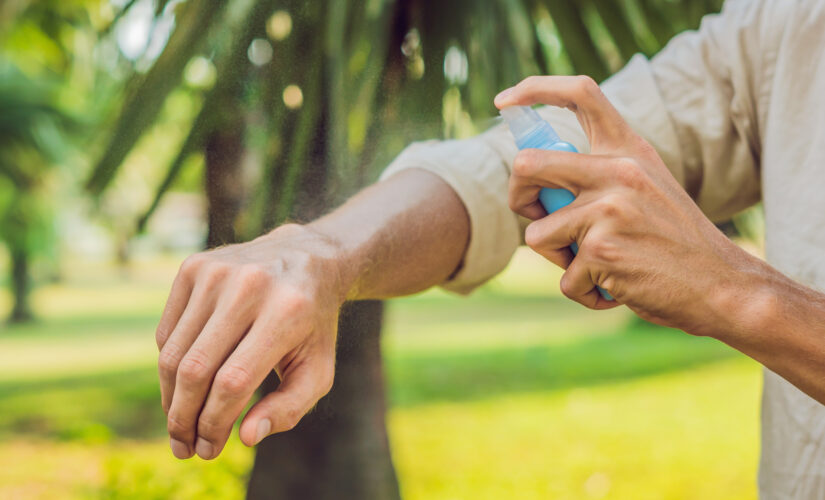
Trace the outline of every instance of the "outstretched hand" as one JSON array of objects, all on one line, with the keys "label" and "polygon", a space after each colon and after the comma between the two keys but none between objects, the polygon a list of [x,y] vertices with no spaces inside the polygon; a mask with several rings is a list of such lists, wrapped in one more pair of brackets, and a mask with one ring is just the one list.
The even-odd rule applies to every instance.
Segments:
[{"label": "outstretched hand", "polygon": [[[614,303],[603,299],[594,287],[598,285],[610,292],[617,302],[628,306],[644,318],[665,325],[678,327],[695,334],[710,334],[716,320],[722,321],[720,293],[726,293],[750,260],[748,255],[728,240],[705,216],[673,177],[653,147],[631,129],[591,78],[580,76],[546,76],[528,78],[497,96],[494,104],[499,108],[515,105],[547,104],[567,108],[575,113],[590,142],[591,154],[528,149],[519,152],[515,160],[509,186],[509,200],[512,211],[535,221],[526,228],[525,241],[532,249],[566,270],[561,281],[561,291],[570,298],[594,309],[612,307]],[[549,216],[537,200],[542,187],[569,189],[576,197],[575,201]],[[580,250],[575,258],[568,247],[577,242]]]},{"label": "outstretched hand", "polygon": [[195,452],[203,459],[214,459],[222,450],[235,422],[261,382],[274,368],[281,380],[278,389],[257,402],[247,413],[240,426],[240,438],[248,447],[256,444],[268,435],[291,429],[331,387],[333,381],[338,310],[344,298],[340,292],[338,271],[332,263],[335,249],[331,242],[302,226],[287,225],[248,243],[224,247],[194,255],[184,262],[176,278],[157,330],[162,407],[167,414],[171,448],[177,458],[190,458]]}]

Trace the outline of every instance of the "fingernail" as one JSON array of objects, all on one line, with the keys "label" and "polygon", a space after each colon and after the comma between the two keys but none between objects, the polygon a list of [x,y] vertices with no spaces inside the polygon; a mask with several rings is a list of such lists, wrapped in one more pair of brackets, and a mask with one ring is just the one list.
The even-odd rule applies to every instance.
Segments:
[{"label": "fingernail", "polygon": [[209,460],[213,458],[214,450],[213,445],[209,442],[202,438],[198,438],[196,444],[196,451],[197,455],[203,459]]},{"label": "fingernail", "polygon": [[500,101],[504,99],[511,94],[512,90],[512,87],[506,89],[502,91],[498,94],[496,96],[494,99],[494,103],[498,103]]},{"label": "fingernail", "polygon": [[176,458],[181,459],[185,459],[191,456],[188,446],[182,442],[177,440],[173,438],[170,438],[170,446],[173,453]]},{"label": "fingernail", "polygon": [[258,444],[262,440],[269,435],[271,428],[271,422],[267,419],[263,419],[258,423],[257,428],[255,444]]}]

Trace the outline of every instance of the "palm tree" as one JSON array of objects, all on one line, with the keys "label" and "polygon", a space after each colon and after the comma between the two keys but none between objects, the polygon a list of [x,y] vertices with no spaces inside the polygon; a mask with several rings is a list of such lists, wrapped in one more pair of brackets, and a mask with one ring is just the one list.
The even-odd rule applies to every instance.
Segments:
[{"label": "palm tree", "polygon": [[32,81],[8,62],[0,60],[0,195],[0,242],[5,244],[9,252],[11,263],[10,282],[14,300],[9,322],[24,322],[33,318],[28,301],[30,287],[30,268],[32,257],[49,246],[51,239],[51,217],[44,180],[61,147],[57,135],[57,127],[67,119],[53,104],[54,98],[48,87]]}]

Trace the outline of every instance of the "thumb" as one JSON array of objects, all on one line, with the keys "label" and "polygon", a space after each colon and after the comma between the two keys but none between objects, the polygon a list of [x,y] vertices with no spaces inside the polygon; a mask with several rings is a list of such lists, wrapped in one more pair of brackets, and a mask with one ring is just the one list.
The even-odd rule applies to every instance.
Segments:
[{"label": "thumb", "polygon": [[290,430],[295,427],[303,416],[308,413],[321,397],[328,393],[332,386],[334,374],[334,364],[325,362],[312,362],[306,361],[296,366],[285,373],[277,390],[266,395],[251,408],[243,419],[239,431],[241,441],[248,446],[254,446],[269,435]]}]

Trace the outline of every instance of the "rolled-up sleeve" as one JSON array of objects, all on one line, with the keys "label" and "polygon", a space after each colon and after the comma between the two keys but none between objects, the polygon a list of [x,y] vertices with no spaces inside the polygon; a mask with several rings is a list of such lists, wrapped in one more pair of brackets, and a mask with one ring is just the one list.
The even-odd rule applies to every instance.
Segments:
[{"label": "rolled-up sleeve", "polygon": [[482,136],[464,140],[419,142],[412,144],[401,153],[382,174],[382,179],[406,168],[420,168],[434,173],[442,178],[457,194],[463,203],[469,216],[471,229],[470,241],[459,269],[442,287],[451,291],[466,294],[496,274],[506,266],[520,241],[520,232],[517,216],[508,208],[507,191],[509,172],[507,165]]},{"label": "rolled-up sleeve", "polygon": [[[736,0],[727,4],[722,14],[706,17],[699,31],[680,34],[651,60],[637,54],[622,70],[601,84],[604,92],[632,128],[654,146],[676,178],[712,220],[723,220],[758,200],[760,195],[758,164],[759,139],[756,127],[754,69],[758,55],[764,2]],[[461,267],[443,287],[459,293],[468,293],[504,269],[523,238],[526,222],[510,211],[507,198],[508,176],[517,151],[507,127],[500,124],[471,139],[414,143],[402,152],[381,175],[382,179],[408,168],[425,169],[438,175],[453,188],[465,205],[471,224],[471,237]],[[586,138],[574,114],[568,110],[544,106],[538,112],[552,124],[563,139],[574,144],[582,152],[589,152]]]}]

